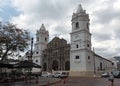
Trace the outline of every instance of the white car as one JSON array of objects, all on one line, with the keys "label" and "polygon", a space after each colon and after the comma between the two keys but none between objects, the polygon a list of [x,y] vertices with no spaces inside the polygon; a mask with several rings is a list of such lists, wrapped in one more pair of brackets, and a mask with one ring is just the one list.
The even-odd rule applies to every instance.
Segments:
[{"label": "white car", "polygon": [[104,72],[100,75],[103,77],[109,77],[109,73],[108,72]]},{"label": "white car", "polygon": [[53,77],[58,78],[59,78],[61,74],[62,73],[58,71],[54,73],[53,76]]},{"label": "white car", "polygon": [[68,77],[69,73],[69,72],[62,71],[58,71],[54,73],[53,76],[53,77],[58,78],[64,78]]},{"label": "white car", "polygon": [[45,77],[52,77],[52,74],[48,72],[42,72],[42,75],[40,76]]}]

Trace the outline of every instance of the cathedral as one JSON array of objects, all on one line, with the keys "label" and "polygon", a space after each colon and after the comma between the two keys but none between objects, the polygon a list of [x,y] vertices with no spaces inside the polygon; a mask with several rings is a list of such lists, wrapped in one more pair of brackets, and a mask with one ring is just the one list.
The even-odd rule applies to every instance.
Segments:
[{"label": "cathedral", "polygon": [[44,25],[43,23],[42,25],[38,31],[37,32],[36,36],[36,40],[34,52],[33,57],[34,62],[40,65],[42,65],[42,71],[50,71],[55,70],[53,71],[64,70],[68,70],[66,71],[70,70],[70,44],[68,44],[66,40],[62,38],[60,39],[59,37],[55,37],[49,42],[48,43],[49,38],[49,34]]},{"label": "cathedral", "polygon": [[68,71],[70,68],[70,44],[67,44],[67,41],[64,39],[63,38],[61,39],[57,37],[55,37],[48,43],[47,47],[48,48],[43,51],[43,57],[42,55],[43,59],[42,61],[43,65],[42,63],[43,67],[43,71],[52,71],[52,70],[56,71],[60,70],[64,70]]},{"label": "cathedral", "polygon": [[47,31],[43,23],[38,31],[37,30],[36,36],[36,40],[34,52],[33,57],[34,62],[40,65],[42,65],[42,71],[53,71],[51,70],[58,71],[68,71],[70,72],[70,76],[92,76],[102,71],[109,71],[114,68],[112,62],[100,56],[93,52],[91,48],[92,46],[91,39],[91,35],[89,25],[90,25],[89,20],[90,22],[89,16],[86,12],[82,7],[83,6],[79,5],[77,11],[74,13],[73,13],[71,21],[72,23],[72,29],[70,34],[71,40],[71,44],[68,44],[66,40],[62,38],[56,37],[54,37],[49,43],[49,31]]}]

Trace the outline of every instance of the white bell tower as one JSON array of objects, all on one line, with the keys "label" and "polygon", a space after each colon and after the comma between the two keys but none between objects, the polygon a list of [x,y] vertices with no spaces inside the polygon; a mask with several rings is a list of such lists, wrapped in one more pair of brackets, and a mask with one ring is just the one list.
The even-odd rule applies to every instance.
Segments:
[{"label": "white bell tower", "polygon": [[85,13],[87,12],[84,10],[83,9],[81,5],[80,4],[76,12],[77,13],[73,13],[71,23],[72,21],[72,31],[70,35],[71,35],[71,43],[70,58],[70,70],[71,76],[81,76],[85,74],[89,71],[92,71],[93,69],[93,63],[91,62],[89,65],[88,62],[90,59],[92,62],[93,59],[91,49],[91,33],[89,31],[89,15]]},{"label": "white bell tower", "polygon": [[42,61],[41,63],[42,59],[42,51],[47,48],[47,46],[49,39],[49,33],[46,29],[43,23],[38,31],[37,29],[36,37],[36,41],[34,49],[33,59],[35,63],[41,65],[42,67]]}]

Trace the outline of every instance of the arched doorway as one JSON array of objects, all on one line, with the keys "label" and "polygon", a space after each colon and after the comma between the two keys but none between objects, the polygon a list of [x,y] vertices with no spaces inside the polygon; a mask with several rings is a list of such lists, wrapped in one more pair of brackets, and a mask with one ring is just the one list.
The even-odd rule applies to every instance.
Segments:
[{"label": "arched doorway", "polygon": [[52,68],[52,69],[56,71],[57,69],[58,71],[58,62],[57,61],[53,61]]},{"label": "arched doorway", "polygon": [[65,63],[65,70],[70,70],[70,63],[71,62],[67,61]]},{"label": "arched doorway", "polygon": [[46,71],[47,69],[47,64],[45,62],[43,65],[43,71]]},{"label": "arched doorway", "polygon": [[100,70],[102,70],[102,62],[100,62]]}]

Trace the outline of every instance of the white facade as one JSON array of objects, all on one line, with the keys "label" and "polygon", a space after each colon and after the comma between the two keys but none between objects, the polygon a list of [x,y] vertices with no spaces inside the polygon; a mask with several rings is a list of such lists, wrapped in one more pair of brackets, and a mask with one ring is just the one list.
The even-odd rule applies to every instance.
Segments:
[{"label": "white facade", "polygon": [[[44,28],[44,24],[43,23],[38,31],[37,30],[36,37],[36,42],[34,46],[35,46],[34,51],[33,58],[33,62],[42,66],[42,61],[41,63],[42,59],[42,51],[47,48],[47,46],[49,39],[49,34],[45,27]],[[37,72],[37,68],[34,68],[33,71],[34,73],[34,71]]]},{"label": "white facade", "polygon": [[[71,37],[71,42],[70,59],[70,75],[73,76],[91,76],[95,74],[95,72],[100,72],[98,71],[106,70],[110,68],[113,68],[112,63],[112,62],[96,54],[94,54],[91,48],[92,47],[91,38],[91,34],[89,30],[89,24],[90,26],[89,20],[89,16],[83,8],[82,8],[80,4],[76,12],[77,13],[73,13],[71,23],[72,21],[72,32],[70,33]],[[42,24],[41,28],[37,32],[36,36],[36,40],[34,52],[33,57],[33,62],[34,62],[42,66],[42,51],[47,48],[47,46],[49,38],[49,34],[47,30],[45,28],[43,24]],[[35,68],[33,71],[37,72],[37,71]]]},{"label": "white facade", "polygon": [[[91,44],[91,33],[89,31],[89,15],[85,13],[87,12],[84,10],[83,9],[80,4],[76,12],[77,13],[73,13],[72,20],[71,19],[72,23],[72,27],[71,40],[71,44],[70,59],[70,69],[71,67],[70,71],[74,72],[75,71],[82,71],[93,70],[93,65],[92,67],[93,63],[91,61],[94,59],[92,59]],[[88,59],[88,58],[92,60],[90,60],[89,59],[89,63],[87,59]]]},{"label": "white facade", "polygon": [[88,76],[95,75],[93,74],[97,71],[100,71],[96,69],[98,68],[102,70],[109,67],[110,69],[111,65],[111,61],[108,61],[108,60],[101,57],[97,55],[94,55],[92,50],[91,47],[92,46],[91,41],[91,33],[89,31],[89,16],[86,12],[81,6],[80,4],[76,12],[77,13],[73,13],[71,23],[72,21],[72,31],[70,35],[71,35],[71,42],[70,59],[70,75],[73,76]]}]

